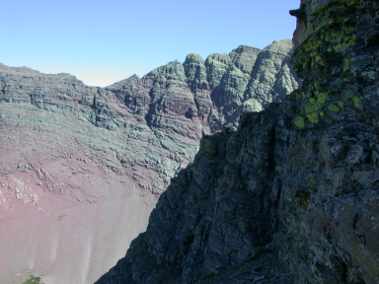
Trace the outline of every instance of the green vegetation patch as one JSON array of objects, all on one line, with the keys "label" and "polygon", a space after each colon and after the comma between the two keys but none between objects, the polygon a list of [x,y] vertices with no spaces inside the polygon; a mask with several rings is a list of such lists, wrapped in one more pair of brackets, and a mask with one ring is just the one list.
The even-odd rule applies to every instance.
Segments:
[{"label": "green vegetation patch", "polygon": [[356,96],[354,96],[350,99],[352,99],[352,103],[355,108],[361,110],[363,109],[362,101],[360,97]]},{"label": "green vegetation patch", "polygon": [[311,36],[302,43],[300,47],[296,49],[294,63],[295,69],[301,74],[315,73],[323,76],[327,80],[335,67],[339,66],[346,71],[349,71],[350,63],[343,54],[357,43],[357,38],[354,32],[356,29],[356,17],[351,16],[356,14],[361,2],[357,0],[334,0],[327,4],[322,6],[315,12],[311,15],[311,27],[308,29],[313,30]]},{"label": "green vegetation patch", "polygon": [[304,129],[305,125],[305,121],[303,117],[301,116],[296,116],[294,120],[294,124],[296,128],[300,129]]},{"label": "green vegetation patch", "polygon": [[30,277],[21,284],[43,284],[41,279],[42,278],[38,277],[31,275],[32,276],[28,276]]},{"label": "green vegetation patch", "polygon": [[[355,33],[357,23],[357,19],[355,16],[360,8],[360,0],[333,0],[327,4],[323,5],[315,12],[310,17],[309,25],[310,35],[295,51],[293,62],[295,70],[303,77],[307,79],[302,90],[296,93],[294,97],[297,109],[293,123],[296,128],[301,129],[319,124],[325,117],[325,121],[330,121],[330,118],[335,118],[337,113],[342,112],[346,106],[351,106],[358,110],[363,110],[362,100],[356,94],[357,90],[348,92],[347,82],[354,82],[354,74],[351,69],[352,62],[350,53],[354,47],[359,41]],[[338,77],[341,79],[335,81],[332,88],[330,83],[332,79]]]}]

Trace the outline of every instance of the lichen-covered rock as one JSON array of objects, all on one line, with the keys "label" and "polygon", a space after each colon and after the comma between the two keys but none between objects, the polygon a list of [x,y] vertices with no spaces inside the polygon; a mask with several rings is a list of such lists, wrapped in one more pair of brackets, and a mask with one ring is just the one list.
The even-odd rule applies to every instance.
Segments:
[{"label": "lichen-covered rock", "polygon": [[[125,257],[96,283],[101,284],[132,283],[221,283],[320,284],[379,284],[379,197],[378,184],[379,176],[378,151],[379,145],[378,128],[379,114],[378,41],[374,39],[378,29],[379,2],[370,0],[304,0],[300,9],[291,13],[299,17],[298,27],[294,40],[297,45],[293,60],[303,85],[282,102],[272,104],[263,112],[243,115],[237,132],[230,128],[221,133],[204,137],[194,162],[174,178],[151,214],[147,231],[134,240]],[[260,86],[259,77],[276,85],[271,75],[280,71],[274,59],[265,63],[268,58],[282,56],[275,46],[276,54],[259,54],[257,60],[262,62],[259,69],[254,72],[251,87],[259,92],[267,87]],[[250,104],[255,107],[255,100]]]}]

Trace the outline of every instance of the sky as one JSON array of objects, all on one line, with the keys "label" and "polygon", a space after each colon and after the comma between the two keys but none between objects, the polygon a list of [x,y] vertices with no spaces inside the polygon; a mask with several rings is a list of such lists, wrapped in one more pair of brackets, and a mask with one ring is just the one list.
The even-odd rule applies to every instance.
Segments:
[{"label": "sky", "polygon": [[0,62],[12,66],[27,66],[45,73],[71,73],[89,85],[105,86],[135,74],[142,76],[153,69],[170,61],[176,60],[183,61],[188,53],[198,53],[204,57],[215,52],[227,53],[242,44],[263,48],[275,40],[291,38],[295,25],[295,19],[288,14],[289,9],[298,8],[300,0],[132,0],[8,0],[1,3],[0,32],[1,39],[0,48]]}]

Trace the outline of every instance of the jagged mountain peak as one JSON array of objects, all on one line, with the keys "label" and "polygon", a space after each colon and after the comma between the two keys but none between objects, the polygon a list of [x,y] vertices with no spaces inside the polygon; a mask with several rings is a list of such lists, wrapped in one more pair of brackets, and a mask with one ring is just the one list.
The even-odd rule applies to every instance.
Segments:
[{"label": "jagged mountain peak", "polygon": [[[127,283],[238,284],[258,283],[273,284],[379,284],[379,228],[377,222],[379,218],[379,141],[378,134],[379,78],[378,69],[379,47],[378,34],[379,2],[368,0],[302,0],[300,9],[291,13],[299,18],[294,39],[296,46],[292,60],[299,76],[304,79],[301,87],[278,103],[270,104],[263,112],[243,114],[237,130],[229,127],[221,132],[203,137],[200,143],[200,149],[193,162],[173,179],[168,188],[161,196],[150,218],[147,230],[133,241],[126,255],[96,283],[101,284]],[[291,48],[288,42],[276,42],[257,56],[258,67],[253,68],[252,77],[261,79],[249,84],[245,97],[253,90],[251,99],[256,101],[266,88],[258,82],[270,80],[268,69],[275,68],[274,59]],[[242,98],[232,84],[227,84],[218,103],[226,108]],[[227,72],[222,76],[221,85],[242,79]],[[236,85],[242,86],[243,79]]]},{"label": "jagged mountain peak", "polygon": [[[0,66],[0,131],[0,213],[8,234],[0,234],[0,251],[9,260],[6,265],[0,266],[0,283],[19,283],[13,271],[20,275],[28,271],[56,284],[79,283],[91,283],[123,255],[131,240],[144,230],[150,213],[158,197],[167,187],[171,179],[183,168],[192,162],[202,136],[222,130],[224,126],[237,126],[242,113],[246,111],[261,111],[274,96],[282,99],[294,88],[292,71],[286,64],[289,59],[288,55],[277,55],[269,52],[264,56],[260,53],[255,61],[255,49],[244,47],[225,55],[210,55],[205,61],[196,55],[189,55],[184,63],[175,61],[157,68],[141,78],[133,76],[104,88],[87,86],[70,75],[60,74],[52,75]],[[28,234],[17,234],[19,227],[28,228]],[[36,246],[35,253],[28,253],[31,241]],[[14,251],[8,246],[10,238],[18,250]],[[288,88],[281,88],[281,81]],[[37,75],[23,75],[28,72]],[[31,269],[29,263],[35,263]]]},{"label": "jagged mountain peak", "polygon": [[250,53],[259,52],[261,49],[254,47],[246,45],[241,45],[239,46],[231,52],[239,53],[243,53],[247,52]]},{"label": "jagged mountain peak", "polygon": [[128,77],[128,78],[114,83],[106,87],[105,88],[105,89],[114,90],[118,90],[123,89],[129,85],[129,84],[140,80],[139,76],[136,74],[131,75],[133,76]]},{"label": "jagged mountain peak", "polygon": [[264,48],[264,50],[269,50],[267,51],[275,52],[283,54],[288,54],[293,48],[293,44],[291,40],[285,39],[286,40],[273,41],[271,44]]},{"label": "jagged mountain peak", "polygon": [[184,64],[196,63],[200,64],[204,64],[205,61],[204,60],[201,55],[195,53],[191,53],[187,55],[185,59]]}]

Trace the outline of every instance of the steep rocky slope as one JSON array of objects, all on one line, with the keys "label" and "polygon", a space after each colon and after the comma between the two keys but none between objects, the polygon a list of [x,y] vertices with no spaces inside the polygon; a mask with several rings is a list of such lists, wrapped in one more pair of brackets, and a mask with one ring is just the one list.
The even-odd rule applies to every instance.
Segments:
[{"label": "steep rocky slope", "polygon": [[302,86],[281,103],[272,105],[263,112],[243,115],[238,131],[229,130],[202,139],[201,148],[194,161],[173,180],[166,192],[162,194],[150,217],[147,231],[134,240],[126,256],[96,283],[101,284],[128,283],[252,283],[293,284],[315,283],[334,284],[379,284],[379,183],[378,155],[379,151],[378,123],[379,119],[379,2],[370,0],[303,0],[300,9],[290,12],[299,18],[294,40],[297,45],[293,59],[296,70],[303,79]]},{"label": "steep rocky slope", "polygon": [[288,41],[280,41],[262,50],[241,46],[227,55],[215,54],[204,60],[197,55],[190,54],[183,64],[176,62],[158,68],[142,78],[135,76],[106,88],[88,87],[71,75],[66,74],[48,75],[26,68],[16,68],[0,65],[0,249],[0,283],[22,283],[28,273],[40,276],[46,284],[73,284],[92,283],[106,270],[125,254],[131,240],[146,228],[148,217],[158,197],[168,185],[170,178],[193,159],[203,133],[213,133],[226,124],[232,126],[238,124],[239,115],[246,110],[262,110],[270,101],[280,100],[297,86],[289,68],[288,62],[291,45]]}]

